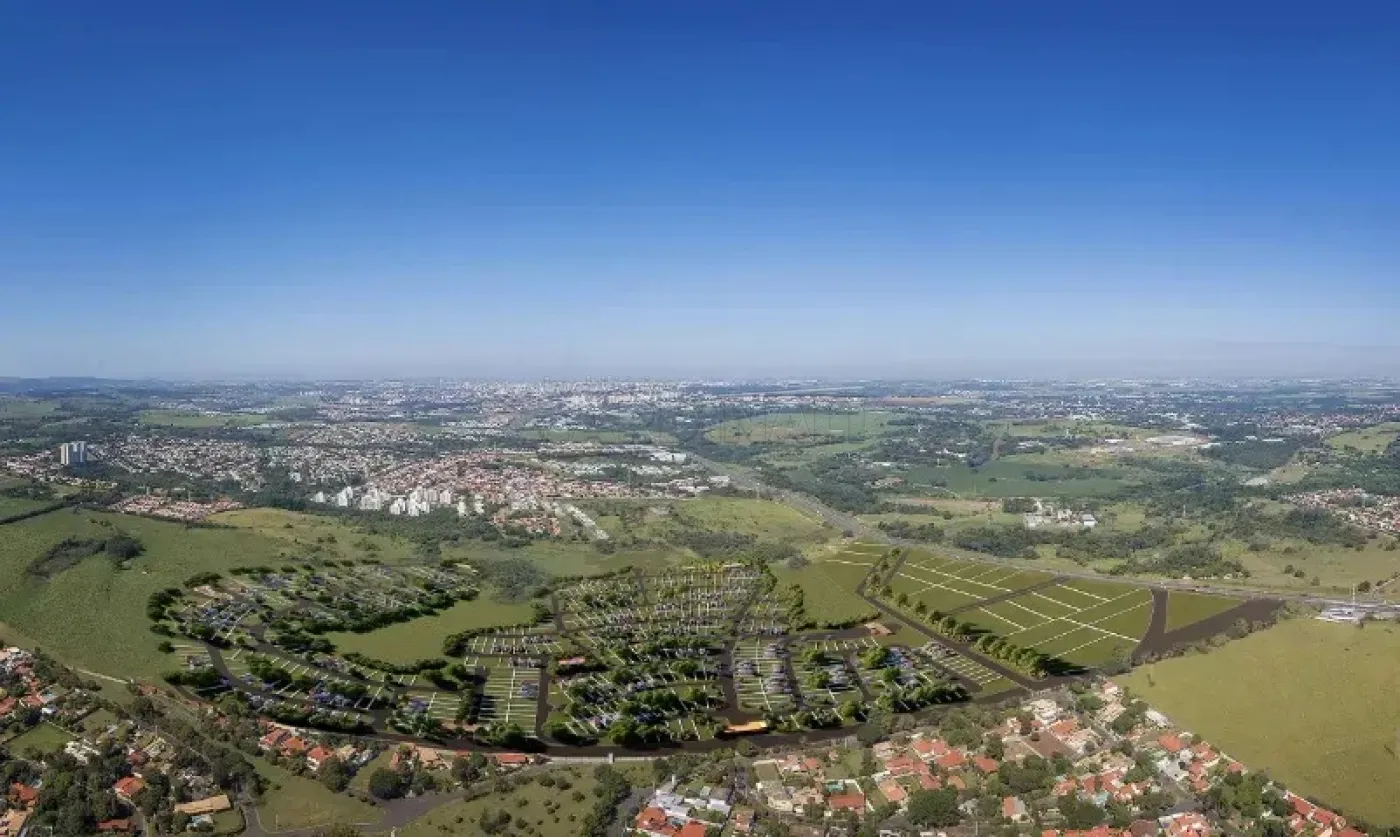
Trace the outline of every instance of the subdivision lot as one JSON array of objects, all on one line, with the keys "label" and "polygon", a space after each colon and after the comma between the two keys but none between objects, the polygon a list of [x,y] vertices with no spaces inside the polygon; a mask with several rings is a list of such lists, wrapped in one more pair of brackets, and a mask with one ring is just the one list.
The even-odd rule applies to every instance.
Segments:
[{"label": "subdivision lot", "polygon": [[1241,600],[1180,591],[1171,591],[1169,595],[1165,630],[1169,632],[1198,622],[1229,610],[1241,604]]},{"label": "subdivision lot", "polygon": [[909,555],[888,581],[894,595],[906,594],[911,607],[921,602],[928,612],[947,612],[972,605],[986,599],[1002,596],[1048,581],[1053,576],[1035,571],[916,552]]},{"label": "subdivision lot", "polygon": [[532,728],[538,707],[538,686],[540,674],[539,670],[505,665],[490,669],[482,691],[478,714],[478,721],[494,723],[515,723],[527,729]]},{"label": "subdivision lot", "polygon": [[1362,629],[1302,618],[1290,620],[1205,654],[1194,654],[1141,667],[1119,681],[1181,726],[1196,733],[1254,770],[1265,770],[1297,793],[1318,799],[1381,825],[1400,822],[1400,796],[1376,790],[1400,786],[1400,763],[1394,755],[1395,732],[1400,726],[1400,703],[1384,698],[1400,691],[1400,627],[1375,622]]},{"label": "subdivision lot", "polygon": [[996,615],[993,620],[980,622],[1017,645],[1035,648],[1042,653],[1082,665],[1098,665],[1117,653],[1129,652],[1136,647],[1150,624],[1153,606],[1151,593],[1147,589],[1127,586],[1114,590],[1110,597],[1087,593],[1074,582],[1067,582],[963,614],[964,619],[972,619],[977,612],[990,615],[997,611],[1011,615]]}]

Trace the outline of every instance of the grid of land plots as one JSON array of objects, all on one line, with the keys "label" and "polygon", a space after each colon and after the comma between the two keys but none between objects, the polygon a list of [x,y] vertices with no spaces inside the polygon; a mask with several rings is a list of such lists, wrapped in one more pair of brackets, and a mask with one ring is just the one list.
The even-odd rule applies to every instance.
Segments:
[{"label": "grid of land plots", "polygon": [[741,709],[752,712],[767,713],[785,713],[796,709],[795,691],[786,660],[787,652],[782,643],[751,638],[738,641],[733,650],[733,678]]},{"label": "grid of land plots", "polygon": [[984,605],[958,616],[963,619],[985,627],[1015,644],[1033,648],[1050,656],[1085,665],[1099,664],[1116,652],[1131,651],[1149,628],[1153,607],[1152,593],[1145,588],[1101,582],[1072,579],[1031,591],[1010,599]]},{"label": "grid of land plots", "polygon": [[999,597],[1053,580],[1052,574],[914,552],[908,555],[886,581],[894,596],[905,595],[911,608],[921,603],[928,613],[948,613],[991,598]]}]

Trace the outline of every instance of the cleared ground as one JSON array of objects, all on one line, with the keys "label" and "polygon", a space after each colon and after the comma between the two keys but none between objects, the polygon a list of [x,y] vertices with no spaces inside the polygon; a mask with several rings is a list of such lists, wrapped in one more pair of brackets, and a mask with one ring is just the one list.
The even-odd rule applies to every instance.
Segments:
[{"label": "cleared ground", "polygon": [[1316,797],[1378,824],[1400,824],[1400,796],[1382,790],[1400,785],[1400,762],[1395,753],[1395,730],[1400,727],[1400,704],[1388,698],[1400,689],[1400,629],[1388,624],[1372,624],[1362,629],[1299,618],[1229,644],[1210,653],[1168,660],[1138,669],[1120,681],[1185,728],[1197,733],[1253,769],[1264,769],[1297,792]]}]

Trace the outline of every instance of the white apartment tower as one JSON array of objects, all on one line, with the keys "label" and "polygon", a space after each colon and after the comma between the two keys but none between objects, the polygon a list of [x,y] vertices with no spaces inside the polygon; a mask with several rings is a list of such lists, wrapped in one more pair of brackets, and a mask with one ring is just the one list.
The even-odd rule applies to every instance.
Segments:
[{"label": "white apartment tower", "polygon": [[86,441],[75,441],[59,445],[59,456],[61,464],[65,466],[84,464],[87,460]]}]

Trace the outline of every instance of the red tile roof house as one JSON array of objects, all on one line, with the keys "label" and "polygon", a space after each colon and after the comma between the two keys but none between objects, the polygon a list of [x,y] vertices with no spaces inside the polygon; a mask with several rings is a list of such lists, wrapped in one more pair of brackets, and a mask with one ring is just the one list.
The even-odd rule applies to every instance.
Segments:
[{"label": "red tile roof house", "polygon": [[896,804],[902,804],[907,800],[908,794],[903,787],[893,781],[887,781],[879,785],[879,789],[889,802]]},{"label": "red tile roof house", "polygon": [[917,756],[924,761],[929,761],[947,754],[950,749],[948,744],[940,739],[917,739],[912,742],[912,748]]},{"label": "red tile roof house", "polygon": [[864,812],[866,808],[866,799],[864,795],[859,793],[848,793],[830,796],[827,801],[829,813],[849,810],[858,813]]},{"label": "red tile roof house", "polygon": [[973,759],[974,766],[984,774],[996,773],[1000,765],[996,760],[985,756],[978,756]]},{"label": "red tile roof house", "polygon": [[692,820],[688,822],[680,828],[677,837],[706,837],[708,829],[704,823]]},{"label": "red tile roof house", "polygon": [[113,789],[119,798],[128,803],[132,803],[134,797],[144,789],[146,783],[142,779],[134,777],[126,777],[119,780],[114,784]]},{"label": "red tile roof house", "polygon": [[293,736],[287,739],[281,744],[280,751],[286,757],[302,754],[310,748],[309,744],[301,738]]},{"label": "red tile roof house", "polygon": [[927,774],[920,776],[920,784],[922,789],[927,790],[939,790],[942,786],[942,781],[937,777]]},{"label": "red tile roof house", "polygon": [[889,760],[885,766],[886,771],[892,776],[899,777],[915,774],[921,765],[916,761],[905,756],[898,756]]},{"label": "red tile roof house", "polygon": [[325,762],[334,755],[333,751],[321,746],[317,746],[311,750],[306,755],[306,761],[311,770],[318,771]]},{"label": "red tile roof house", "polygon": [[9,794],[9,798],[18,808],[28,808],[36,802],[38,797],[38,790],[28,785],[20,783],[14,783],[10,785]]},{"label": "red tile roof house", "polygon": [[272,750],[278,747],[291,736],[290,732],[286,730],[278,728],[270,731],[263,736],[259,741],[260,748],[264,750]]},{"label": "red tile roof house", "polygon": [[17,701],[13,698],[7,698],[0,701],[0,718],[7,716],[17,707]]},{"label": "red tile roof house", "polygon": [[495,755],[494,759],[499,766],[506,767],[522,767],[531,763],[531,759],[529,755],[520,753],[501,753]]},{"label": "red tile roof house", "polygon": [[1027,809],[1023,801],[1014,796],[1004,797],[1002,804],[1002,815],[1010,821],[1018,823],[1026,821],[1028,817]]},{"label": "red tile roof house", "polygon": [[1164,734],[1158,738],[1158,743],[1169,753],[1173,755],[1179,754],[1186,749],[1186,745],[1180,738],[1173,734]]},{"label": "red tile roof house", "polygon": [[945,769],[953,769],[961,766],[965,760],[964,755],[961,751],[953,750],[940,757],[936,761],[937,765]]}]

